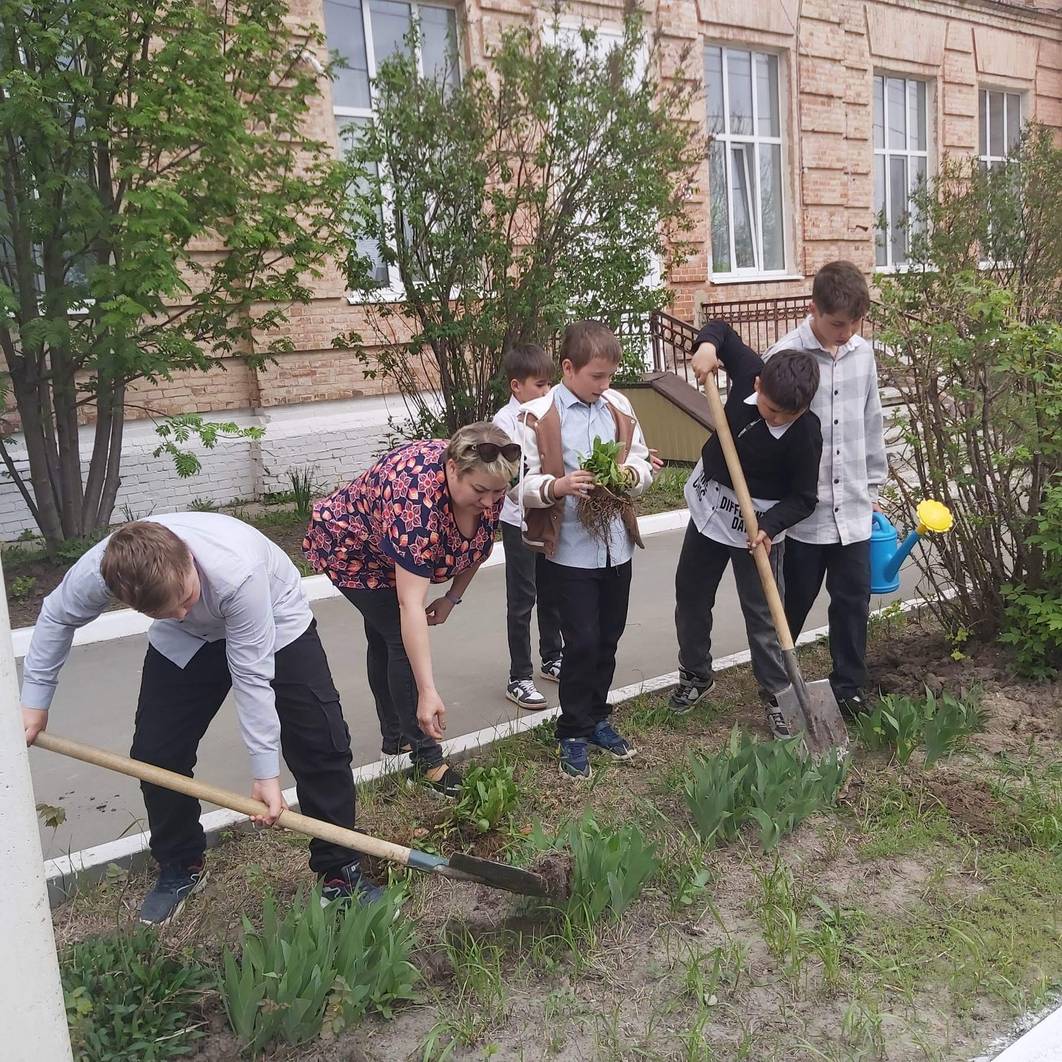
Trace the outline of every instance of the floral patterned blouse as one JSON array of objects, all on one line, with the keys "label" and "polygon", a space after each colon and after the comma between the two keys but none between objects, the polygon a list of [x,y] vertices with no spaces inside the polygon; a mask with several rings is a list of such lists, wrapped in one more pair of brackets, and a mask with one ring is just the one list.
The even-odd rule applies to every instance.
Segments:
[{"label": "floral patterned blouse", "polygon": [[472,538],[466,538],[457,527],[446,482],[445,459],[446,440],[408,443],[387,453],[358,478],[315,504],[302,548],[314,572],[325,573],[336,586],[351,589],[395,589],[395,564],[435,583],[444,582],[484,560],[491,552],[502,503],[482,515]]}]

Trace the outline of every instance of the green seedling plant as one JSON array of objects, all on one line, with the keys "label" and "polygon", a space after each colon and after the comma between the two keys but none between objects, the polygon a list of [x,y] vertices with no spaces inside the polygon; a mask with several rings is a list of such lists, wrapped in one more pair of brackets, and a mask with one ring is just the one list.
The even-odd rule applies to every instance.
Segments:
[{"label": "green seedling plant", "polygon": [[11,581],[9,593],[12,601],[20,603],[28,599],[36,586],[37,580],[35,576],[17,576]]},{"label": "green seedling plant", "polygon": [[906,765],[915,751],[924,745],[926,767],[954,751],[963,737],[982,728],[983,720],[979,705],[980,696],[978,691],[969,692],[963,700],[946,693],[937,696],[927,687],[923,698],[919,699],[897,694],[885,694],[870,712],[859,715],[853,723],[861,743],[870,750],[889,749],[901,765]]},{"label": "green seedling plant", "polygon": [[599,436],[595,436],[591,453],[581,459],[580,467],[594,474],[596,484],[618,495],[626,494],[628,487],[618,462],[621,446],[620,442],[603,442]]},{"label": "green seedling plant", "polygon": [[510,814],[520,798],[520,789],[514,777],[514,767],[510,764],[500,765],[474,766],[469,769],[463,781],[460,794],[452,809],[451,817],[454,823],[467,823],[482,834],[497,828]]},{"label": "green seedling plant", "polygon": [[760,845],[768,852],[812,812],[833,802],[846,776],[847,764],[835,751],[817,761],[802,755],[799,738],[768,742],[757,741],[735,728],[725,749],[712,758],[692,756],[689,771],[683,781],[683,793],[699,836],[706,843],[714,841],[734,841],[745,824],[751,822],[757,826]]},{"label": "green seedling plant", "polygon": [[61,974],[73,1053],[78,1062],[152,1062],[189,1055],[202,1035],[202,997],[216,985],[212,972],[195,962],[166,954],[154,930],[140,926],[130,934],[86,939],[73,946],[61,959]]},{"label": "green seedling plant", "polygon": [[314,890],[305,902],[300,897],[281,918],[273,896],[266,897],[259,931],[245,918],[240,962],[226,949],[223,961],[222,997],[231,1026],[249,1053],[257,1056],[276,1040],[296,1046],[318,1037],[327,1018],[331,1029],[336,1032],[357,1023],[369,1010],[389,1015],[395,1003],[411,998],[417,974],[409,959],[413,944],[410,923],[394,920],[401,894],[391,890],[374,903],[322,907],[319,890]]}]

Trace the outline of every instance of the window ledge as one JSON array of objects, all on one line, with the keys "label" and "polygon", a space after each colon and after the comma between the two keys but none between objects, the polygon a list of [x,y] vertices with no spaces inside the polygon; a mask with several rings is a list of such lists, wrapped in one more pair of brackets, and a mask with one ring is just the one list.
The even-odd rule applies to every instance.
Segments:
[{"label": "window ledge", "polygon": [[344,297],[347,303],[352,306],[372,304],[395,303],[406,302],[406,297],[404,289],[387,287],[383,287],[370,294],[347,292]]},{"label": "window ledge", "polygon": [[721,285],[751,283],[760,283],[794,281],[808,279],[801,274],[783,273],[763,273],[735,274],[709,274],[708,281],[714,285]]}]

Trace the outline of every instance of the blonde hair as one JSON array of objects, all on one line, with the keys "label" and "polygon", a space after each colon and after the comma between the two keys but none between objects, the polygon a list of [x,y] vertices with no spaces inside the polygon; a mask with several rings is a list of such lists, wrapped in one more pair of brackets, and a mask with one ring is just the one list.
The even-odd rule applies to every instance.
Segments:
[{"label": "blonde hair", "polygon": [[460,477],[477,470],[510,482],[519,470],[519,460],[508,461],[499,453],[497,458],[489,462],[483,460],[475,448],[479,443],[490,443],[500,446],[508,445],[514,442],[501,428],[486,420],[461,427],[449,440],[445,454],[445,459],[454,461]]},{"label": "blonde hair", "polygon": [[137,611],[149,614],[165,611],[183,598],[187,579],[193,560],[187,546],[177,535],[161,524],[149,521],[137,521],[124,526],[111,534],[101,561],[101,574],[111,594],[120,601]]}]

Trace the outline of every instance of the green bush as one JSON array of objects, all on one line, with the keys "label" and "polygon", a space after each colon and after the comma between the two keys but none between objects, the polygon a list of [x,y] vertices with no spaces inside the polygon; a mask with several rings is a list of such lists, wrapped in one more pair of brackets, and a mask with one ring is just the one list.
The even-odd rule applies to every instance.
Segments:
[{"label": "green bush", "polygon": [[216,986],[212,972],[190,960],[181,961],[165,953],[153,929],[139,926],[131,935],[90,938],[75,945],[61,958],[61,973],[74,1057],[81,1062],[150,1062],[189,1054],[202,1034],[200,1010],[204,994]]},{"label": "green bush", "polygon": [[277,1040],[290,1044],[304,1043],[319,1036],[326,1019],[334,1032],[350,1026],[373,1010],[389,1016],[394,1003],[411,998],[417,972],[408,959],[413,946],[411,923],[395,920],[399,896],[391,891],[374,904],[322,907],[317,889],[304,904],[300,898],[283,917],[278,917],[274,898],[266,897],[260,931],[244,918],[244,934],[239,964],[230,951],[224,953],[223,999],[232,1029],[251,1053],[257,1055]]},{"label": "green bush", "polygon": [[510,765],[476,766],[470,768],[464,777],[460,795],[452,809],[452,820],[457,823],[468,823],[481,832],[486,832],[497,827],[512,810],[520,796],[520,790],[514,778],[514,767]]},{"label": "green bush", "polygon": [[918,699],[896,694],[884,695],[872,710],[857,717],[854,726],[861,742],[870,750],[886,748],[893,750],[899,763],[906,764],[915,750],[925,745],[925,765],[929,766],[953,750],[961,738],[982,728],[983,721],[979,706],[980,694],[974,690],[963,701],[946,693],[937,698],[927,687],[924,698]]},{"label": "green bush", "polygon": [[834,752],[818,761],[803,757],[800,738],[767,742],[757,741],[735,728],[725,749],[714,757],[691,756],[690,772],[683,781],[683,792],[699,835],[706,843],[718,838],[728,842],[735,839],[743,825],[751,821],[757,824],[760,844],[768,851],[812,812],[834,800],[846,774],[846,761]]},{"label": "green bush", "polygon": [[599,825],[591,812],[587,812],[570,826],[565,839],[570,846],[573,860],[570,896],[567,907],[568,914],[576,924],[588,928],[607,914],[616,920],[638,898],[645,884],[659,869],[660,864],[655,845],[648,841],[637,825],[629,825],[617,830],[612,830]]}]

